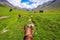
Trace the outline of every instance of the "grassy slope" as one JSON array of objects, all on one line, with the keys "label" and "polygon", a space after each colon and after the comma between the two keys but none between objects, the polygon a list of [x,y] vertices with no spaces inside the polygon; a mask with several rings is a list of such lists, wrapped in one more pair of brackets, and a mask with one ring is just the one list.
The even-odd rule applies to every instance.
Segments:
[{"label": "grassy slope", "polygon": [[[48,11],[44,11],[44,13],[37,13],[39,12],[36,13],[24,11],[20,10],[21,11],[13,9],[13,11],[11,12],[9,12],[9,8],[1,7],[0,8],[0,16],[10,16],[10,18],[2,19],[0,19],[0,40],[23,40],[24,34],[24,25],[31,23],[27,20],[30,18],[32,18],[34,22],[35,26],[34,28],[34,32],[33,36],[34,40],[60,40],[60,10]],[[9,29],[9,31],[5,33],[1,34],[3,33],[1,33],[3,29]],[[18,20],[18,15],[20,14],[25,17],[22,18],[19,18]]]}]

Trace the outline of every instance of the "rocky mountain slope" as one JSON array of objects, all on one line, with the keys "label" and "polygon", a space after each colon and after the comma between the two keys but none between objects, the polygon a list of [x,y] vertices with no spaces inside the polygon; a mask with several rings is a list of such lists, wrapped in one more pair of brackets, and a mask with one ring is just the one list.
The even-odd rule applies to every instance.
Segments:
[{"label": "rocky mountain slope", "polygon": [[[54,1],[50,1],[42,5],[38,6],[35,10],[45,10],[56,9],[58,8],[59,10],[60,6],[60,0],[52,0]],[[0,6],[8,6],[12,8],[18,9],[22,9],[19,7],[14,6],[5,0],[0,0]],[[26,10],[25,8],[24,10]]]},{"label": "rocky mountain slope", "polygon": [[38,6],[35,10],[48,10],[59,9],[60,7],[60,0],[53,0],[52,2],[48,2],[42,5]]}]

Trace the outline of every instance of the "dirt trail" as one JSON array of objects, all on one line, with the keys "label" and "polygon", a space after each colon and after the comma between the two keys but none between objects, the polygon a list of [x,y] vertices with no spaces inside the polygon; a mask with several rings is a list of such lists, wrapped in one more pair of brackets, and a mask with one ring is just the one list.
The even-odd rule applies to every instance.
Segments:
[{"label": "dirt trail", "polygon": [[9,16],[1,16],[0,19],[9,18]]}]

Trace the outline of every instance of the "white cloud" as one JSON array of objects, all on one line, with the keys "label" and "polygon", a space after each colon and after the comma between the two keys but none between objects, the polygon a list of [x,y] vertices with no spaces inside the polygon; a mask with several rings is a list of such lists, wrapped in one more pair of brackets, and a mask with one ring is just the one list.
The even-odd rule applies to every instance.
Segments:
[{"label": "white cloud", "polygon": [[7,0],[8,2],[15,6],[19,6],[21,1],[21,0],[16,1],[18,0]]},{"label": "white cloud", "polygon": [[21,0],[7,0],[8,2],[15,6],[17,6],[21,8],[32,9],[36,8],[38,5],[41,5],[46,2],[50,1],[52,0],[28,0],[31,2],[35,2],[33,4],[29,5],[29,2],[27,2],[21,3]]},{"label": "white cloud", "polygon": [[51,0],[30,0],[28,1],[34,2],[39,5],[41,5],[49,1],[53,1]]}]

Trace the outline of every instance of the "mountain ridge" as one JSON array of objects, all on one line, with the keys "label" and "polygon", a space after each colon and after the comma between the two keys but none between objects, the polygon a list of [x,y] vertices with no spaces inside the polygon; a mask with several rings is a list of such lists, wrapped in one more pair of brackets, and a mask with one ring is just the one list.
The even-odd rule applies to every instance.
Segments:
[{"label": "mountain ridge", "polygon": [[55,0],[51,2],[48,2],[42,5],[37,7],[35,10],[51,10],[55,9],[60,8],[60,0]]},{"label": "mountain ridge", "polygon": [[[34,9],[35,10],[49,10],[57,8],[60,8],[60,1],[58,0],[52,0],[54,1],[50,1],[42,5],[41,5]],[[8,7],[20,10],[20,9],[22,10],[26,10],[28,9],[17,7],[18,6],[14,6],[7,1],[5,0],[0,0],[0,6],[8,6]]]}]

